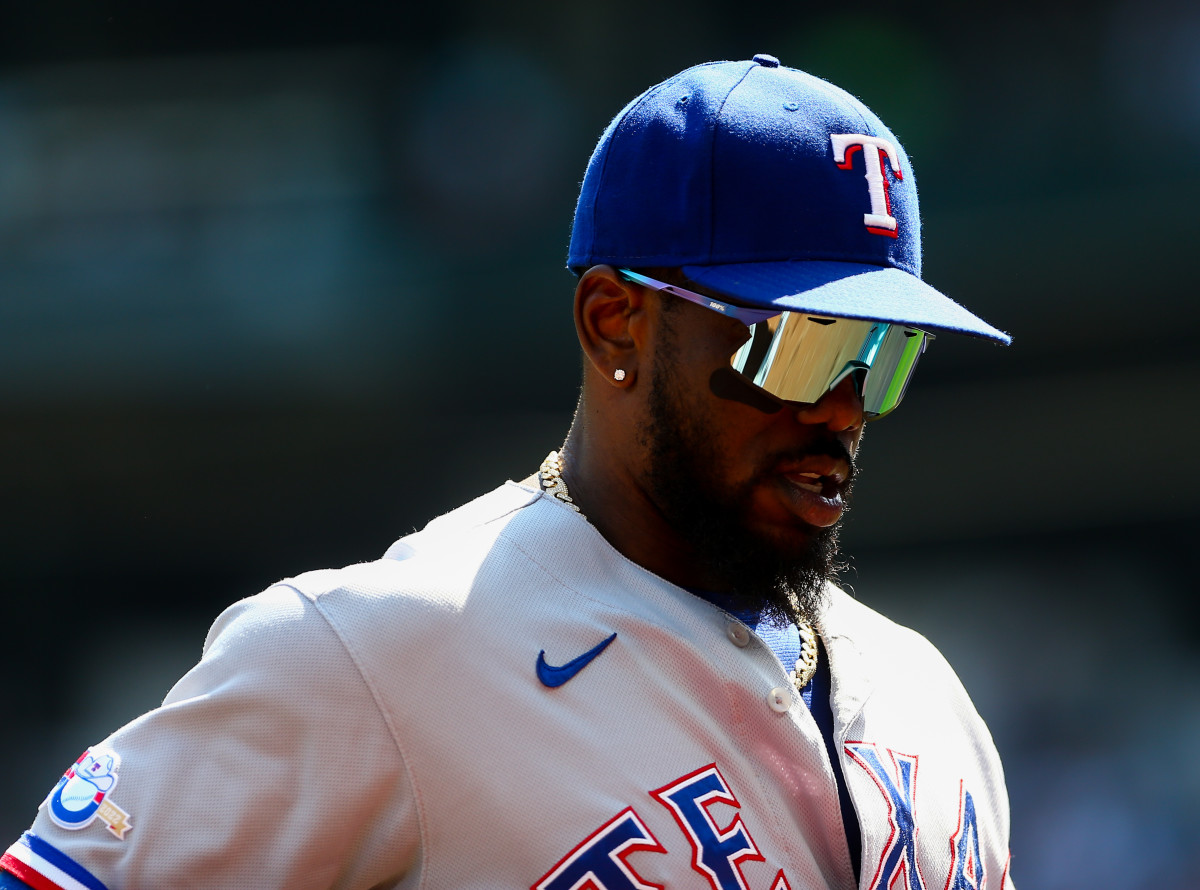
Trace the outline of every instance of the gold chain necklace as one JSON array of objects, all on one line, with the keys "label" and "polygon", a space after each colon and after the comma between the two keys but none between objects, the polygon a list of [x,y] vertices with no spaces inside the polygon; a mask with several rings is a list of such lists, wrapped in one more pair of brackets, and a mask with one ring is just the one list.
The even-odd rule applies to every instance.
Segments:
[{"label": "gold chain necklace", "polygon": [[[801,692],[814,675],[817,667],[818,649],[816,632],[810,622],[805,619],[798,619],[797,624],[801,645],[800,655],[789,675],[797,691]],[[557,451],[551,451],[542,462],[539,471],[540,484],[544,490],[582,516],[580,508],[575,504],[570,496],[563,476],[564,462],[561,453]]]},{"label": "gold chain necklace", "polygon": [[565,503],[573,510],[582,515],[581,511],[569,495],[565,481],[562,477],[563,467],[563,460],[561,454],[557,451],[551,451],[541,464],[539,471],[542,486],[548,493]]}]

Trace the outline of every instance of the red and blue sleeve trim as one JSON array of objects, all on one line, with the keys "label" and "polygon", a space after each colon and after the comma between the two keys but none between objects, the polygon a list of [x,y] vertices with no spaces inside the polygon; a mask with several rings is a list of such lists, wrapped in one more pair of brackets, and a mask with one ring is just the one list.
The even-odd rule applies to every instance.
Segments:
[{"label": "red and blue sleeve trim", "polygon": [[7,872],[34,890],[107,890],[105,885],[72,859],[31,832],[27,832],[0,857],[0,871]]}]

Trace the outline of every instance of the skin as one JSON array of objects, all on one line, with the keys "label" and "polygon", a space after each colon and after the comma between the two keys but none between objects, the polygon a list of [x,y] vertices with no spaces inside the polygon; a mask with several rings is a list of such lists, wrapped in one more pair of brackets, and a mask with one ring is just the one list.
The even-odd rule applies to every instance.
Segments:
[{"label": "skin", "polygon": [[[663,578],[684,587],[716,591],[730,589],[730,580],[713,574],[695,548],[665,517],[649,482],[649,448],[642,432],[651,419],[648,398],[658,359],[668,338],[674,343],[671,363],[672,393],[687,417],[697,419],[720,459],[712,462],[713,483],[724,488],[748,487],[750,507],[741,520],[752,531],[784,552],[802,551],[816,530],[837,523],[842,509],[834,477],[841,476],[846,464],[826,454],[842,448],[849,456],[857,452],[863,429],[862,402],[848,379],[814,404],[785,403],[765,395],[743,378],[728,378],[729,358],[748,335],[744,324],[687,302],[623,280],[610,265],[589,268],[577,285],[574,306],[576,328],[586,361],[580,405],[565,445],[565,480],[576,503],[592,523],[620,553]],[[813,478],[804,471],[826,476],[824,492],[811,493]],[[613,379],[618,367],[626,372],[623,381]],[[679,304],[664,309],[665,299]],[[665,336],[668,324],[675,336]]]}]

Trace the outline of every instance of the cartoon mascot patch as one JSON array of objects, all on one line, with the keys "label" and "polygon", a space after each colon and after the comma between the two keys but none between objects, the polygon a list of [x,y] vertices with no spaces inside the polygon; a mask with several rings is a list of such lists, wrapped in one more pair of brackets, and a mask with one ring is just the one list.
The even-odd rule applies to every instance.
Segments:
[{"label": "cartoon mascot patch", "polygon": [[99,816],[113,834],[123,840],[130,827],[129,815],[108,798],[117,783],[120,758],[116,752],[108,749],[88,749],[67,771],[43,803],[52,821],[62,828],[76,830],[85,828]]}]

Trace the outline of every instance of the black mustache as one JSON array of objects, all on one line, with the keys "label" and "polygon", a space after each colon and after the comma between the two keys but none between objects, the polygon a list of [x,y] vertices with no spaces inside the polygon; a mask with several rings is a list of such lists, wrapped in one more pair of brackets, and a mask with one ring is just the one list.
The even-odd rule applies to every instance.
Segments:
[{"label": "black mustache", "polygon": [[767,465],[771,466],[783,463],[798,463],[806,457],[816,456],[826,456],[843,461],[848,465],[847,484],[853,480],[858,471],[855,457],[842,441],[832,436],[823,436],[804,447],[778,452],[771,457]]}]

